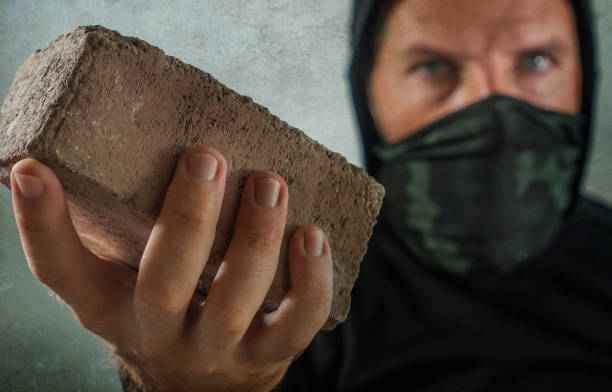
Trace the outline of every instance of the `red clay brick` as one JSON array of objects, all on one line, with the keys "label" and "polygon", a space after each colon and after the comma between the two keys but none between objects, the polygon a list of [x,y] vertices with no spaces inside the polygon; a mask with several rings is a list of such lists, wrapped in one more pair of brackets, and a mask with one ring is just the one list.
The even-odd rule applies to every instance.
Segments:
[{"label": "red clay brick", "polygon": [[384,189],[363,171],[274,116],[265,108],[227,88],[208,74],[173,57],[139,39],[126,37],[99,26],[86,26],[60,37],[33,55],[20,67],[0,112],[0,180],[8,187],[12,164],[31,155],[49,166],[63,183],[73,221],[84,244],[101,257],[122,262],[136,269],[160,208],[179,156],[192,146],[207,145],[220,151],[226,158],[228,165],[227,187],[211,257],[201,277],[198,291],[205,296],[231,237],[241,190],[247,175],[259,169],[278,172],[289,185],[289,210],[277,276],[261,309],[268,311],[276,309],[289,286],[286,253],[287,240],[298,227],[311,224],[321,227],[329,238],[334,258],[334,296],[331,314],[324,328],[330,329],[345,319],[350,303],[350,293],[382,202]]}]

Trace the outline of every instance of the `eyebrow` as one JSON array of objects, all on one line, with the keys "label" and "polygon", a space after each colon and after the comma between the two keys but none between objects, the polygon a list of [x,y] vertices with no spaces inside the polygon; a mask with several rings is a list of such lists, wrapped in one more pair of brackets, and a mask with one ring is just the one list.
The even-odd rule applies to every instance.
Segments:
[{"label": "eyebrow", "polygon": [[[424,44],[414,44],[402,51],[402,57],[427,57],[448,58],[453,59],[466,57],[461,51],[449,49],[438,48]],[[552,38],[539,43],[519,44],[510,52],[517,53],[547,52],[555,54],[563,54],[569,51],[569,46],[557,37],[552,37]]]},{"label": "eyebrow", "polygon": [[556,37],[554,37],[541,43],[527,44],[518,48],[513,51],[516,52],[522,52],[520,53],[529,52],[549,52],[559,54],[565,53],[569,51],[568,45],[561,40]]},{"label": "eyebrow", "polygon": [[421,44],[417,44],[411,46],[403,51],[402,50],[403,57],[451,57],[455,58],[458,57],[462,57],[460,52],[455,52],[450,50],[440,49],[425,45]]}]

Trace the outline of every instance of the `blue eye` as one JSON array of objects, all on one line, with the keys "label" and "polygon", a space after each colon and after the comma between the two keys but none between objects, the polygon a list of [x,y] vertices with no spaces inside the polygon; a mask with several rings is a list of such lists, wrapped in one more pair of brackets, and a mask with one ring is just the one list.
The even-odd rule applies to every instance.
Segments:
[{"label": "blue eye", "polygon": [[416,68],[417,70],[429,76],[435,76],[441,74],[447,70],[447,64],[441,61],[437,60],[432,60],[419,64]]},{"label": "blue eye", "polygon": [[541,72],[547,70],[553,64],[553,59],[549,55],[541,53],[532,53],[523,56],[522,63],[523,67],[530,70],[535,71]]}]

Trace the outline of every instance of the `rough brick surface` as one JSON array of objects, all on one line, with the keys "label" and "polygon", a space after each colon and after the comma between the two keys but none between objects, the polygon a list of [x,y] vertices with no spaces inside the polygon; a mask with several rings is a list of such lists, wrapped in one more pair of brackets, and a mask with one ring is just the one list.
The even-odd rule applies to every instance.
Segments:
[{"label": "rough brick surface", "polygon": [[263,107],[225,87],[208,74],[173,57],[139,39],[126,37],[99,26],[86,26],[60,37],[33,55],[20,67],[0,112],[0,181],[10,187],[9,175],[12,164],[25,157],[35,157],[55,171],[64,186],[72,218],[84,244],[101,257],[118,261],[137,268],[180,155],[192,146],[207,145],[219,150],[227,159],[228,168],[226,192],[211,256],[201,277],[198,291],[205,296],[231,237],[241,190],[247,175],[258,169],[278,172],[289,185],[289,211],[277,275],[262,307],[266,312],[276,309],[289,286],[286,253],[288,238],[298,227],[310,224],[319,225],[328,234],[334,259],[334,294],[332,310],[324,329],[330,329],[345,319],[350,303],[350,294],[382,201],[384,189],[364,172],[271,114]]}]

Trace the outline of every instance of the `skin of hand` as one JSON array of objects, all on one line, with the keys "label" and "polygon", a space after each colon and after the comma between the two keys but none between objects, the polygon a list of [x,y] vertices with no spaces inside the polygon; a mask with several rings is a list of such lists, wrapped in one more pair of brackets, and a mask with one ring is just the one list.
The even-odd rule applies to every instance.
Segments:
[{"label": "skin of hand", "polygon": [[135,272],[120,263],[101,259],[83,246],[73,225],[61,183],[50,168],[31,158],[19,161],[11,172],[12,199],[17,223],[28,265],[35,277],[47,286],[66,303],[82,326],[106,340],[114,354],[129,371],[131,377],[148,391],[214,391],[221,390],[262,391],[272,389],[282,378],[292,360],[304,350],[327,319],[331,306],[333,280],[331,249],[323,232],[315,226],[302,227],[292,235],[288,252],[291,287],[276,311],[265,314],[258,310],[275,275],[284,230],[289,195],[287,185],[281,177],[271,172],[257,172],[249,177],[245,185],[232,239],[205,302],[195,291],[198,279],[209,257],[224,193],[227,166],[222,154],[210,148],[198,147],[189,150],[180,158],[160,212],[142,256],[139,272]]}]

